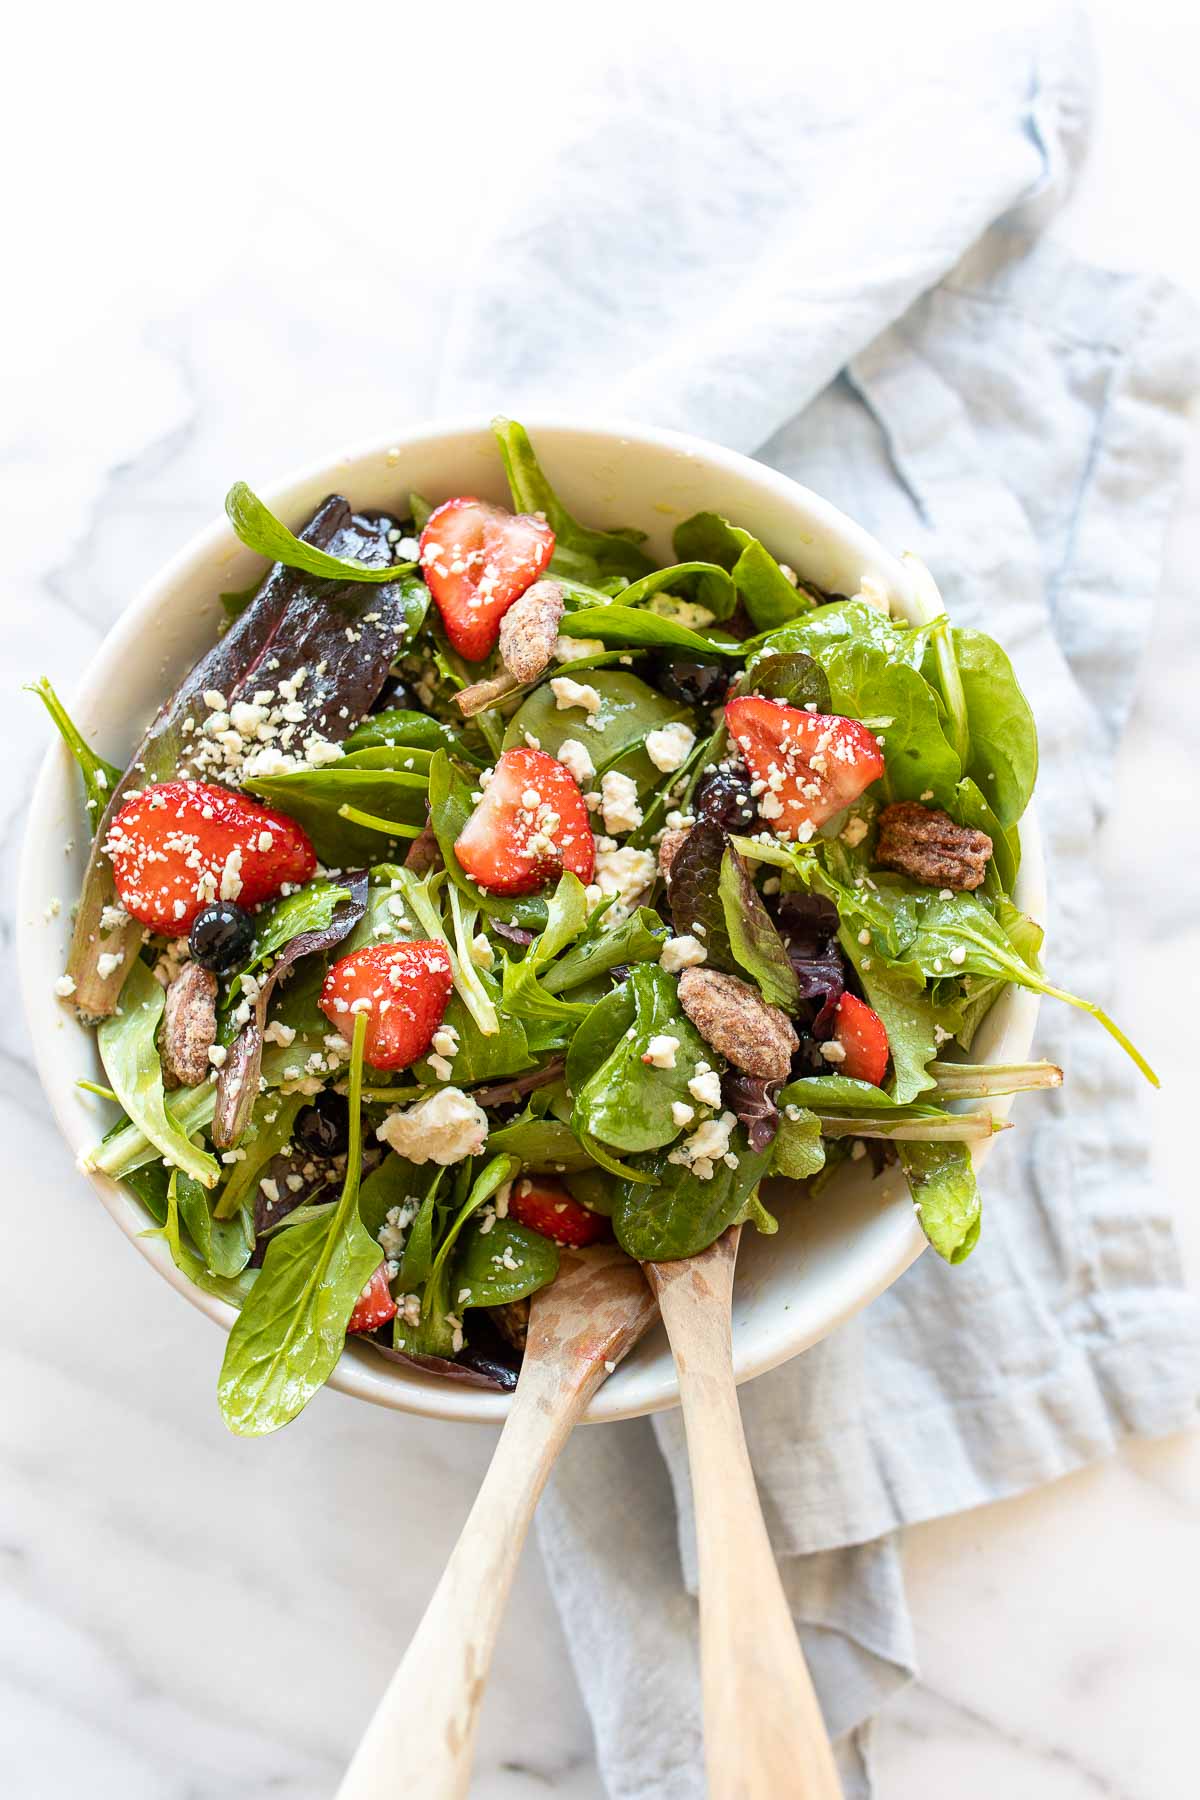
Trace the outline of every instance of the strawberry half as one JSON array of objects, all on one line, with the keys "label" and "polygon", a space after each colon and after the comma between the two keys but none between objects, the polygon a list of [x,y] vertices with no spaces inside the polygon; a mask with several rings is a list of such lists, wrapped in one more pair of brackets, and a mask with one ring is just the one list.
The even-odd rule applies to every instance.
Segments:
[{"label": "strawberry half", "polygon": [[373,1331],[392,1319],[398,1310],[389,1288],[385,1263],[381,1263],[359,1295],[346,1327],[347,1335]]},{"label": "strawberry half", "polygon": [[508,1204],[508,1215],[522,1225],[564,1246],[582,1247],[595,1242],[609,1234],[608,1221],[601,1215],[592,1212],[571,1196],[563,1186],[547,1178],[524,1176],[513,1185]]},{"label": "strawberry half", "polygon": [[853,994],[846,992],[842,996],[836,1008],[832,1038],[845,1051],[844,1060],[832,1066],[833,1072],[881,1086],[885,1077],[889,1056],[889,1043],[885,1026],[873,1009]]},{"label": "strawberry half", "polygon": [[534,515],[514,514],[471,497],[458,497],[445,502],[430,515],[420,538],[420,564],[453,648],[469,661],[483,661],[496,645],[502,615],[546,570],[554,548],[555,534],[545,520]]},{"label": "strawberry half", "polygon": [[404,1069],[426,1054],[444,1015],[453,986],[450,960],[445,945],[436,939],[410,942],[369,945],[342,958],[329,969],[318,998],[321,1010],[347,1042],[352,1036],[355,1013],[364,1011],[367,1016],[364,1057],[375,1069]]},{"label": "strawberry half", "polygon": [[847,807],[884,772],[884,761],[873,733],[860,722],[837,715],[812,714],[756,695],[731,700],[725,707],[726,724],[754,779],[765,784],[758,800],[759,812],[777,836],[805,841],[818,826]]},{"label": "strawberry half", "polygon": [[306,833],[290,818],[226,788],[193,781],[174,781],[146,788],[116,813],[105,842],[121,904],[131,916],[158,933],[185,936],[197,914],[215,899],[232,900],[245,910],[278,896],[285,884],[302,884],[313,876],[318,860]]},{"label": "strawberry half", "polygon": [[595,863],[595,842],[586,805],[578,785],[567,768],[543,751],[515,747],[502,753],[481,799],[456,842],[454,851],[463,870],[487,891],[505,895],[533,893],[566,869],[586,884],[592,880]]}]

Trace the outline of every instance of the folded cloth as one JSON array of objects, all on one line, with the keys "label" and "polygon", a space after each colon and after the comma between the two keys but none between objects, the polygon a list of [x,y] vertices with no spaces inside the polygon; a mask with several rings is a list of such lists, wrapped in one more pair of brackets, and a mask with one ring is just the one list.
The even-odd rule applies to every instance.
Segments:
[{"label": "folded cloth", "polygon": [[[819,57],[808,33],[753,61],[722,42],[720,64],[676,45],[672,56],[598,61],[556,113],[562,136],[545,180],[527,168],[451,324],[439,402],[478,412],[481,392],[506,410],[622,411],[748,449],[835,501],[892,547],[915,549],[934,569],[955,619],[991,629],[1009,648],[1040,724],[1042,763],[1037,797],[1053,899],[1047,951],[1058,983],[1104,1000],[1105,903],[1093,853],[1161,565],[1165,529],[1185,448],[1184,408],[1200,382],[1195,319],[1163,283],[1080,266],[1039,233],[1068,188],[1088,121],[1087,42],[1076,12],[1041,6],[980,27],[919,7],[871,24],[877,51],[866,68],[853,43],[857,15],[825,27]],[[1170,1224],[1148,1186],[1137,1074],[1090,1019],[1046,1002],[1036,1048],[1067,1071],[1062,1093],[1021,1099],[1018,1126],[987,1163],[983,1241],[968,1264],[950,1269],[928,1255],[869,1309],[800,1359],[742,1389],[742,1415],[770,1529],[831,1731],[839,1737],[848,1795],[868,1794],[869,1719],[914,1666],[897,1539],[899,1528],[1048,1481],[1110,1450],[1124,1434],[1165,1434],[1193,1418],[1200,1352],[1198,1310],[1182,1289]],[[540,1511],[540,1537],[613,1797],[685,1800],[703,1794],[691,1505],[681,1418],[676,1414],[575,1435]]]}]

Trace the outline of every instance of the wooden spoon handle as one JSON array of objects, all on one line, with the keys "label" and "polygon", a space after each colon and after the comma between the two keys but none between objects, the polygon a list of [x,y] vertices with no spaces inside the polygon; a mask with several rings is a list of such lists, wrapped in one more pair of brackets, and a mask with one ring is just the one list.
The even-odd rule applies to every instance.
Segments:
[{"label": "wooden spoon handle", "polygon": [[674,1354],[679,1378],[695,1505],[699,1562],[701,1651],[705,1750],[710,1800],[840,1800],[841,1790],[832,1751],[770,1545],[745,1442],[733,1373],[730,1316],[733,1274],[739,1231],[735,1228],[699,1258],[648,1267]]},{"label": "wooden spoon handle", "polygon": [[461,1800],[468,1792],[479,1711],[496,1639],[519,1557],[538,1500],[557,1455],[600,1379],[580,1385],[564,1384],[560,1368],[542,1369],[534,1365],[523,1375],[490,1465],[455,1548],[410,1645],[372,1719],[338,1791],[339,1800]]}]

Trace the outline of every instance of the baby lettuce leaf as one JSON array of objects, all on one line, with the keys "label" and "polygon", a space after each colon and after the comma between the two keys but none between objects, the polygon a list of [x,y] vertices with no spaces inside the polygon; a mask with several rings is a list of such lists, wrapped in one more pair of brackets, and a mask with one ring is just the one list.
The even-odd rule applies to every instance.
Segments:
[{"label": "baby lettuce leaf", "polygon": [[527,434],[517,422],[498,416],[491,424],[498,441],[515,509],[525,513],[542,513],[555,532],[555,548],[549,569],[590,585],[610,576],[624,576],[634,580],[655,571],[654,560],[638,547],[646,534],[629,530],[605,531],[585,528],[566,510],[540,467]]},{"label": "baby lettuce leaf", "polygon": [[625,603],[626,595],[620,601],[571,613],[568,622],[571,635],[583,639],[594,639],[615,647],[658,649],[684,652],[707,659],[717,656],[741,657],[744,652],[740,641],[707,636],[660,613],[637,609]]},{"label": "baby lettuce leaf", "polygon": [[547,902],[546,926],[519,963],[505,958],[503,972],[503,1010],[518,1016],[575,1022],[586,1015],[588,1006],[568,1004],[544,990],[539,979],[558,954],[577,939],[588,925],[586,896],[583,884],[573,873],[566,871],[561,876],[553,894]]},{"label": "baby lettuce leaf", "polygon": [[932,1248],[949,1263],[962,1263],[976,1245],[980,1232],[981,1202],[969,1150],[961,1143],[908,1143],[898,1145],[898,1154],[922,1228]]},{"label": "baby lettuce leaf", "polygon": [[551,994],[567,993],[607,972],[622,966],[658,960],[668,932],[659,915],[647,908],[638,908],[634,913],[614,924],[606,924],[604,915],[594,913],[585,934],[541,976],[542,987]]},{"label": "baby lettuce leaf", "polygon": [[850,1136],[924,1142],[969,1142],[989,1139],[1000,1127],[984,1109],[954,1114],[925,1103],[900,1104],[872,1084],[841,1076],[804,1077],[790,1084],[779,1096],[782,1110],[790,1106],[811,1110],[819,1121],[823,1135],[832,1138]]},{"label": "baby lettuce leaf", "polygon": [[716,1164],[711,1179],[702,1180],[683,1164],[669,1162],[665,1148],[636,1160],[640,1170],[651,1178],[648,1185],[624,1183],[616,1201],[612,1222],[619,1245],[638,1261],[674,1260],[698,1254],[716,1239],[730,1225],[744,1219],[770,1231],[775,1223],[754,1204],[759,1183],[767,1171],[771,1154],[752,1152],[740,1127],[731,1136],[730,1147],[738,1162],[733,1170],[722,1160]]},{"label": "baby lettuce leaf", "polygon": [[[205,1187],[215,1187],[220,1176],[214,1157],[194,1146],[168,1110],[156,1040],[165,1005],[165,992],[144,963],[135,958],[125,985],[125,996],[121,1011],[104,1020],[98,1031],[98,1049],[110,1084],[129,1119],[164,1158]],[[97,1168],[94,1152],[89,1160]]]},{"label": "baby lettuce leaf", "polygon": [[886,767],[882,790],[887,801],[917,800],[931,791],[938,806],[951,807],[963,771],[958,757],[944,735],[936,696],[921,674],[904,664],[892,661],[876,645],[858,640],[832,649],[823,660],[828,674],[834,712],[869,722],[880,738]]},{"label": "baby lettuce leaf", "polygon": [[403,709],[390,709],[369,715],[344,741],[348,755],[365,749],[390,747],[431,751],[443,748],[455,754],[461,754],[460,736],[446,723],[427,714]]},{"label": "baby lettuce leaf", "polygon": [[110,797],[122,776],[120,768],[101,757],[86,742],[47,678],[43,677],[38,682],[27,684],[26,690],[40,698],[64,742],[77,763],[83,783],[89,820],[93,827],[105,812]]},{"label": "baby lettuce leaf", "polygon": [[783,942],[753,882],[745,862],[733,845],[726,846],[719,868],[719,894],[732,955],[740,970],[751,976],[765,1001],[792,1014],[802,998],[798,979]]},{"label": "baby lettuce leaf", "polygon": [[[157,1164],[160,1153],[136,1120],[130,1119],[111,1130],[85,1157],[85,1166],[104,1173],[115,1179],[126,1179],[139,1171]],[[178,1090],[172,1094],[171,1119],[180,1132],[188,1138],[207,1127],[212,1118],[215,1104],[215,1086],[207,1082],[198,1087]],[[134,1187],[141,1197],[145,1191],[144,1184]]]},{"label": "baby lettuce leaf", "polygon": [[720,881],[727,840],[720,827],[703,820],[691,828],[672,861],[668,895],[674,929],[677,935],[697,935],[707,950],[705,967],[726,973],[737,973],[737,967],[729,932]]},{"label": "baby lettuce leaf", "polygon": [[449,1287],[456,1307],[478,1307],[502,1305],[526,1297],[556,1279],[560,1259],[556,1245],[547,1238],[507,1218],[497,1219],[487,1231],[478,1219],[472,1219],[462,1233],[462,1241]]},{"label": "baby lettuce leaf", "polygon": [[779,700],[794,708],[814,707],[819,712],[828,713],[832,710],[830,682],[822,666],[806,653],[795,652],[784,655],[767,655],[759,658],[737,684],[738,694],[752,694]]},{"label": "baby lettuce leaf", "polygon": [[[714,1054],[679,1007],[676,983],[655,964],[640,964],[632,970],[627,985],[634,1007],[633,1036],[624,1031],[604,1061],[576,1091],[571,1125],[584,1143],[594,1140],[621,1152],[643,1152],[673,1143],[682,1129],[671,1116],[673,1103],[689,1103],[688,1085],[701,1061],[710,1062]],[[652,1037],[665,1035],[677,1039],[673,1068],[656,1067],[642,1061]]]},{"label": "baby lettuce leaf", "polygon": [[781,1109],[779,1125],[773,1142],[770,1165],[772,1174],[801,1181],[817,1174],[825,1164],[825,1150],[822,1138],[820,1119],[810,1111],[790,1101],[788,1110]]},{"label": "baby lettuce leaf", "polygon": [[284,1150],[290,1142],[297,1114],[307,1102],[307,1097],[300,1093],[286,1095],[270,1092],[259,1096],[252,1110],[250,1126],[247,1131],[243,1159],[233,1164],[227,1181],[216,1201],[214,1216],[218,1222],[234,1221],[240,1214],[251,1222],[259,1179],[266,1174],[273,1158]]},{"label": "baby lettuce leaf", "polygon": [[1003,827],[1013,826],[1020,820],[1031,798],[1038,770],[1038,740],[1035,720],[1004,650],[990,637],[978,631],[953,627],[950,636],[965,699],[970,748],[965,772],[975,780]]},{"label": "baby lettuce leaf", "polygon": [[884,1023],[892,1061],[891,1094],[898,1103],[907,1104],[934,1084],[927,1067],[936,1053],[940,1031],[953,1033],[957,1020],[952,1011],[937,1006],[916,969],[900,964],[889,964],[873,947],[860,945],[856,930],[843,925],[838,938],[844,954],[854,967],[866,1000]]},{"label": "baby lettuce leaf", "polygon": [[356,1017],[349,1076],[350,1138],[342,1193],[333,1211],[271,1237],[259,1276],[229,1336],[217,1391],[226,1425],[239,1436],[255,1436],[273,1432],[294,1418],[327,1380],[342,1353],[348,1323],[357,1298],[382,1261],[379,1245],[367,1234],[358,1213],[362,1152],[361,1085],[366,1020]]},{"label": "baby lettuce leaf", "polygon": [[557,1119],[540,1117],[527,1110],[521,1117],[489,1134],[488,1145],[490,1151],[511,1155],[517,1159],[523,1172],[559,1173],[590,1170],[595,1164],[568,1125]]},{"label": "baby lettuce leaf", "polygon": [[600,697],[600,708],[590,715],[580,707],[560,708],[548,681],[531,693],[508,724],[504,737],[504,748],[525,745],[528,736],[535,738],[543,751],[555,757],[565,739],[575,738],[586,746],[598,771],[610,766],[626,751],[643,744],[648,732],[673,721],[692,722],[692,710],[658,693],[635,675],[612,668],[588,672],[587,682]]},{"label": "baby lettuce leaf", "polygon": [[381,568],[377,562],[366,562],[352,556],[332,554],[293,534],[267,507],[243,481],[233,483],[226,497],[225,511],[236,534],[245,546],[268,560],[316,577],[342,582],[352,581],[380,584],[412,571],[415,563]]},{"label": "baby lettuce leaf", "polygon": [[176,1267],[195,1285],[235,1306],[242,1306],[257,1280],[257,1271],[248,1270],[231,1279],[212,1275],[201,1257],[183,1241],[180,1222],[179,1184],[187,1179],[172,1169],[166,1185],[164,1223],[157,1229],[141,1234],[149,1238],[159,1238],[166,1242]]},{"label": "baby lettuce leaf", "polygon": [[181,1217],[210,1274],[227,1278],[236,1277],[247,1265],[254,1247],[253,1201],[230,1216],[223,1218],[215,1217],[207,1191],[188,1175],[177,1172],[177,1193]]},{"label": "baby lettuce leaf", "polygon": [[344,816],[347,807],[397,825],[392,843],[397,847],[425,824],[427,781],[425,774],[334,765],[318,769],[297,771],[246,780],[246,789],[293,818],[308,834],[320,859],[335,867],[388,859],[389,841],[386,835],[367,829]]},{"label": "baby lettuce leaf", "polygon": [[699,560],[717,564],[731,573],[738,594],[758,631],[764,632],[781,626],[814,606],[813,596],[790,582],[773,556],[751,534],[713,513],[698,513],[676,528],[673,545],[680,560]]}]

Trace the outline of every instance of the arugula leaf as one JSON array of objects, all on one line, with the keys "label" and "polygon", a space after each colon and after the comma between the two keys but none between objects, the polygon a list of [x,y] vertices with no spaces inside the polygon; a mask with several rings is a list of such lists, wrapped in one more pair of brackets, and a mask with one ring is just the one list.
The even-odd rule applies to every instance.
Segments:
[{"label": "arugula leaf", "polygon": [[426,823],[427,778],[426,774],[336,765],[245,779],[244,788],[291,816],[307,832],[320,858],[331,866],[340,867],[385,860],[375,828],[365,829],[345,815],[350,808],[396,825],[395,841],[411,836]]},{"label": "arugula leaf", "polygon": [[732,844],[726,846],[720,865],[718,888],[732,954],[740,969],[752,977],[765,1001],[781,1008],[790,1015],[800,1005],[801,997],[800,984],[782,940],[752,880],[745,862]]},{"label": "arugula leaf", "polygon": [[742,657],[745,647],[738,641],[707,636],[660,613],[635,609],[625,602],[626,596],[622,595],[620,604],[615,602],[574,612],[567,619],[572,637],[595,639],[614,646],[682,651],[707,659],[717,656]]},{"label": "arugula leaf", "polygon": [[[606,1058],[576,1090],[572,1126],[584,1144],[594,1140],[623,1152],[641,1152],[660,1148],[676,1140],[682,1128],[672,1117],[674,1103],[689,1104],[688,1082],[696,1075],[698,1063],[711,1061],[714,1054],[678,1005],[677,986],[656,964],[640,964],[633,969],[626,985],[634,1006],[632,1037],[624,1030]],[[665,1035],[677,1039],[673,1068],[649,1067],[643,1060],[652,1038]]]},{"label": "arugula leaf", "polygon": [[736,1129],[729,1143],[738,1165],[732,1169],[722,1160],[715,1165],[711,1179],[702,1180],[683,1164],[670,1162],[665,1148],[638,1159],[638,1168],[650,1177],[652,1186],[624,1184],[616,1202],[612,1220],[619,1245],[638,1261],[675,1260],[697,1254],[713,1242],[730,1225],[745,1217],[760,1229],[770,1216],[754,1210],[751,1203],[770,1162],[770,1153],[752,1152],[741,1128]]},{"label": "arugula leaf", "polygon": [[225,501],[225,510],[238,539],[251,550],[267,559],[318,577],[336,580],[381,583],[393,581],[417,568],[415,563],[382,567],[363,563],[357,559],[333,555],[299,538],[277,519],[246,483],[238,481],[230,488]]},{"label": "arugula leaf", "polygon": [[734,585],[758,631],[768,631],[797,617],[816,604],[807,590],[791,585],[778,563],[751,534],[713,513],[701,512],[679,525],[674,534],[674,548],[680,560],[699,560],[717,564],[732,574]]},{"label": "arugula leaf", "polygon": [[[99,1053],[110,1084],[128,1118],[163,1157],[206,1187],[216,1186],[220,1172],[214,1157],[195,1147],[168,1110],[156,1040],[165,1005],[165,992],[142,961],[136,959],[126,980],[122,1010],[101,1022],[97,1035]],[[101,1167],[92,1151],[88,1166]]]},{"label": "arugula leaf", "polygon": [[491,425],[498,441],[515,511],[543,514],[555,533],[555,547],[549,569],[589,584],[607,576],[622,575],[635,579],[655,570],[654,560],[638,547],[646,534],[630,531],[604,531],[585,528],[566,510],[540,467],[527,434],[517,422],[498,416]]},{"label": "arugula leaf", "polygon": [[229,1336],[218,1386],[219,1403],[228,1427],[238,1435],[254,1436],[272,1432],[293,1419],[327,1380],[342,1353],[348,1323],[358,1297],[382,1261],[379,1245],[367,1234],[358,1213],[362,1150],[361,1091],[366,1018],[360,1014],[355,1021],[349,1076],[350,1139],[342,1194],[331,1213],[271,1237],[259,1277]]},{"label": "arugula leaf", "polygon": [[965,770],[975,781],[1003,826],[1014,826],[1025,811],[1033,792],[1038,768],[1037,725],[1005,652],[991,637],[977,631],[954,626],[950,637],[965,699],[970,748]]},{"label": "arugula leaf", "polygon": [[825,1164],[825,1149],[822,1139],[820,1119],[813,1113],[791,1102],[787,1111],[781,1107],[778,1127],[771,1149],[770,1173],[789,1179],[802,1180],[817,1174]]},{"label": "arugula leaf", "polygon": [[64,742],[77,763],[83,783],[87,810],[93,828],[103,814],[111,795],[122,778],[122,770],[97,754],[82,736],[47,678],[43,677],[36,682],[26,684],[25,690],[40,698]]},{"label": "arugula leaf", "polygon": [[601,699],[599,709],[591,716],[576,707],[560,709],[548,681],[531,692],[505,729],[504,748],[524,745],[528,736],[535,738],[543,751],[555,757],[565,739],[574,738],[586,744],[599,773],[633,747],[642,745],[651,730],[676,720],[691,724],[691,709],[659,694],[636,676],[617,669],[593,670],[588,681]]},{"label": "arugula leaf", "polygon": [[898,1154],[924,1234],[937,1254],[953,1264],[963,1261],[975,1247],[980,1233],[981,1202],[969,1151],[963,1144],[905,1143],[898,1146]]},{"label": "arugula leaf", "polygon": [[506,1304],[525,1297],[552,1282],[558,1273],[559,1253],[553,1241],[509,1219],[497,1219],[486,1232],[478,1220],[472,1220],[463,1233],[462,1244],[450,1284],[456,1306],[487,1307]]},{"label": "arugula leaf", "polygon": [[876,645],[860,641],[837,646],[824,657],[835,712],[871,722],[881,741],[886,766],[882,788],[888,801],[919,800],[931,790],[939,807],[952,806],[963,770],[959,758],[944,735],[936,696],[921,674],[901,662],[894,662]]}]

